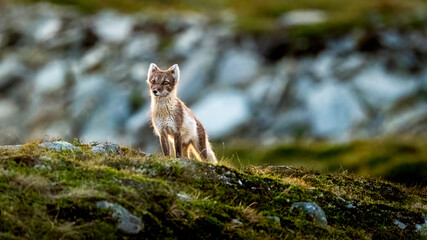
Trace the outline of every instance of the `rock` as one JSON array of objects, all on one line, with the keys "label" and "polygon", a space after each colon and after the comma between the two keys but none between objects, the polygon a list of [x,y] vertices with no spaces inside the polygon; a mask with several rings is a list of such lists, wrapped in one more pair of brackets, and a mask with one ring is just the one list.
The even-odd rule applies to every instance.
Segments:
[{"label": "rock", "polygon": [[203,49],[192,54],[182,68],[180,82],[178,85],[179,89],[178,94],[184,102],[189,101],[195,100],[201,93],[206,87],[209,76],[210,71],[215,62],[216,57],[216,53],[210,49]]},{"label": "rock", "polygon": [[116,12],[110,11],[103,11],[97,15],[94,25],[95,25],[95,31],[97,35],[101,37],[105,41],[115,43],[120,43],[129,37],[132,31],[133,25],[133,21],[130,17],[117,14]]},{"label": "rock", "polygon": [[205,29],[203,29],[200,27],[190,27],[185,31],[179,35],[178,35],[175,43],[174,44],[174,49],[173,51],[177,54],[185,56],[190,56],[193,52],[195,48],[199,45],[206,33]]},{"label": "rock", "polygon": [[193,106],[193,110],[196,116],[203,124],[209,136],[213,138],[224,136],[232,132],[237,127],[241,126],[249,120],[250,116],[250,111],[248,101],[242,92],[234,91],[223,91],[221,92],[215,92],[207,96]]},{"label": "rock", "polygon": [[280,218],[276,216],[266,216],[267,219],[275,223],[280,223]]},{"label": "rock", "polygon": [[2,100],[0,98],[0,121],[3,121],[12,117],[17,113],[18,113],[19,108],[18,107],[12,100],[6,100],[8,99]]},{"label": "rock", "polygon": [[41,20],[35,28],[33,35],[34,39],[38,42],[43,42],[48,40],[54,37],[58,32],[61,28],[62,24],[61,20],[57,18],[49,17],[51,18],[45,18]]},{"label": "rock", "polygon": [[108,46],[104,45],[100,45],[96,47],[95,47],[85,54],[80,61],[78,65],[77,74],[81,73],[94,68],[100,65],[103,61],[110,53],[110,49]]},{"label": "rock", "polygon": [[243,226],[243,223],[238,219],[232,219],[231,223],[231,227],[234,228],[239,228]]},{"label": "rock", "polygon": [[123,144],[123,142],[119,133],[130,113],[129,94],[127,91],[119,89],[113,85],[103,86],[106,88],[104,95],[100,99],[94,111],[89,115],[87,120],[84,124],[82,130],[81,138],[88,142],[97,141],[101,142],[106,141],[114,141]]},{"label": "rock", "polygon": [[124,49],[124,53],[127,58],[137,58],[143,56],[146,58],[155,54],[156,53],[159,42],[159,41],[156,35],[152,34],[147,34],[145,35],[137,36],[132,39],[125,47]]},{"label": "rock", "polygon": [[121,148],[119,145],[110,143],[101,143],[103,144],[98,144],[94,146],[91,148],[93,152],[101,153],[106,154],[111,154],[109,153],[116,154],[121,154],[122,152]]},{"label": "rock", "polygon": [[403,132],[407,133],[410,129],[412,127],[416,126],[419,121],[423,121],[427,115],[427,103],[420,103],[415,106],[407,110],[394,115],[386,119],[383,126],[384,133],[389,134],[397,133],[399,132]]},{"label": "rock", "polygon": [[22,146],[23,145],[2,145],[4,146],[0,146],[1,149],[9,150],[14,151],[19,151]]},{"label": "rock", "polygon": [[307,9],[303,10],[296,10],[290,11],[284,14],[279,18],[279,22],[284,26],[297,26],[302,25],[317,24],[325,22],[327,20],[327,16],[325,12],[321,10],[310,9]]},{"label": "rock", "polygon": [[59,90],[65,86],[66,80],[66,66],[64,62],[59,60],[54,60],[48,64],[41,70],[37,74],[35,78],[35,90],[40,93],[51,93]]},{"label": "rock", "polygon": [[106,201],[100,201],[96,203],[96,207],[103,209],[108,209],[112,211],[112,217],[118,221],[117,228],[127,233],[132,234],[137,234],[143,230],[144,226],[141,219],[132,214],[126,209],[120,205],[115,203],[111,203]]},{"label": "rock", "polygon": [[0,90],[5,89],[16,82],[16,80],[14,76],[16,76],[24,71],[24,68],[22,64],[18,59],[17,57],[13,56],[7,56],[9,57],[5,57],[1,62],[0,60]]},{"label": "rock", "polygon": [[365,57],[360,54],[352,54],[343,58],[337,58],[333,64],[334,68],[334,75],[337,79],[341,80],[344,79],[348,79],[357,74],[365,65],[366,61]]},{"label": "rock", "polygon": [[327,83],[315,88],[307,98],[308,108],[314,135],[339,139],[346,139],[355,125],[365,119],[365,115],[362,108],[358,102],[356,97],[345,85],[336,83]]},{"label": "rock", "polygon": [[392,75],[385,71],[386,70],[377,64],[372,64],[352,80],[355,88],[362,93],[363,97],[370,105],[383,110],[388,108],[398,99],[414,92],[418,88],[418,83],[410,77]]},{"label": "rock", "polygon": [[327,221],[325,214],[321,208],[315,203],[307,202],[295,202],[297,203],[293,203],[291,207],[291,211],[295,210],[300,211],[306,214],[307,218],[313,221],[318,224],[326,226],[328,224]]},{"label": "rock", "polygon": [[149,124],[150,118],[150,105],[148,104],[142,108],[137,112],[130,117],[126,122],[126,128],[129,133],[131,133],[140,132],[137,130],[139,130],[144,126],[148,124]]},{"label": "rock", "polygon": [[427,237],[427,217],[424,217],[424,223],[419,224],[415,224],[415,228],[416,230],[421,236],[426,237]]},{"label": "rock", "polygon": [[395,219],[393,222],[394,224],[398,226],[398,227],[402,229],[406,229],[407,225],[398,220]]},{"label": "rock", "polygon": [[79,149],[79,148],[75,146],[70,143],[63,141],[56,141],[52,142],[46,142],[39,144],[39,146],[48,148],[52,150],[59,151],[57,152],[64,150],[69,150],[74,151]]},{"label": "rock", "polygon": [[226,52],[222,59],[219,63],[217,81],[222,84],[227,85],[242,84],[250,82],[257,74],[260,67],[260,63],[257,55],[250,51],[244,50],[238,50],[234,49]]}]

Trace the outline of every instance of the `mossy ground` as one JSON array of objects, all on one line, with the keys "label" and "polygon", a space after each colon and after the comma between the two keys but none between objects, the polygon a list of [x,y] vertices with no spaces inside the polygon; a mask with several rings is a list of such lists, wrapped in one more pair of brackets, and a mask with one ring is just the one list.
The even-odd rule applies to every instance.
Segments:
[{"label": "mossy ground", "polygon": [[340,144],[333,144],[325,142],[304,142],[284,144],[269,146],[261,146],[258,144],[247,142],[237,142],[228,144],[224,147],[222,155],[230,161],[235,166],[257,165],[261,166],[266,165],[288,165],[326,172],[346,171],[364,176],[382,177],[388,180],[405,184],[408,186],[416,186],[427,191],[427,171],[422,171],[427,168],[427,156],[426,139],[402,138],[386,138],[384,139],[363,140]]},{"label": "mossy ground", "polygon": [[[421,237],[415,230],[415,224],[422,224],[427,211],[425,193],[413,188],[409,189],[389,182],[350,175],[345,173],[323,174],[298,168],[284,167],[248,167],[239,170],[222,164],[216,165],[184,159],[165,158],[156,156],[146,157],[131,149],[123,148],[122,154],[107,155],[92,152],[89,146],[75,142],[81,150],[72,152],[68,150],[57,152],[40,147],[36,142],[26,144],[18,150],[0,149],[0,239],[7,239],[293,239],[416,239]],[[128,235],[116,228],[116,223],[108,211],[96,208],[95,203],[102,200],[118,203],[143,220],[145,226],[143,231],[137,235]],[[315,202],[323,209],[328,220],[328,226],[320,226],[289,210],[292,203],[299,201]],[[394,224],[395,219],[408,226],[404,230]]]}]

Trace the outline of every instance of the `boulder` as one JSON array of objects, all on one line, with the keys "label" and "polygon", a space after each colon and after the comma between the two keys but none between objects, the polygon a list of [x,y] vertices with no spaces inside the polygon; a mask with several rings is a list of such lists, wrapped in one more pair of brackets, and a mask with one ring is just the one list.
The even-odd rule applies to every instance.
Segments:
[{"label": "boulder", "polygon": [[97,35],[105,41],[115,43],[120,43],[126,40],[130,35],[133,29],[133,19],[128,16],[120,15],[118,13],[111,11],[104,11],[99,13],[96,17],[94,25],[95,25],[95,31]]},{"label": "boulder", "polygon": [[35,78],[35,90],[40,93],[51,93],[59,90],[65,86],[66,80],[66,71],[67,73],[66,65],[63,61],[59,60],[54,60],[46,65],[45,67],[38,72]]},{"label": "boulder", "polygon": [[101,153],[106,154],[111,154],[109,153],[116,154],[121,154],[122,151],[120,146],[118,144],[106,143],[102,143],[96,145],[91,148],[93,152]]},{"label": "boulder", "polygon": [[57,152],[64,150],[69,150],[74,151],[79,149],[79,148],[75,146],[70,143],[63,141],[56,141],[52,142],[46,142],[39,144],[39,146],[47,148],[52,150],[59,151]]},{"label": "boulder", "polygon": [[234,50],[227,51],[223,57],[219,62],[217,81],[222,84],[225,85],[243,84],[248,83],[257,75],[260,67],[260,62],[258,56],[252,52],[247,50],[243,50],[233,49]]},{"label": "boulder", "polygon": [[126,209],[120,205],[116,203],[111,203],[107,201],[100,201],[96,203],[96,207],[100,208],[101,209],[107,209],[111,211],[112,213],[112,217],[118,221],[117,228],[127,233],[132,234],[137,234],[143,230],[144,226],[141,219],[132,214]]},{"label": "boulder", "polygon": [[316,203],[310,202],[295,202],[297,203],[293,203],[290,210],[293,211],[297,211],[301,212],[306,215],[307,218],[318,224],[326,226],[328,224],[325,213],[323,211]]},{"label": "boulder", "polygon": [[198,102],[192,108],[196,116],[203,124],[209,136],[216,138],[229,134],[238,127],[250,120],[250,112],[248,100],[242,92],[236,91],[223,91],[219,92],[215,92],[208,95]]}]

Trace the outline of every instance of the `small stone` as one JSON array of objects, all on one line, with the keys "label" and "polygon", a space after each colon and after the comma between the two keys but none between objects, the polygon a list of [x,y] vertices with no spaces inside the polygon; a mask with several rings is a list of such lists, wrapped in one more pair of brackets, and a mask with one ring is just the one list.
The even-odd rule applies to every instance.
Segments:
[{"label": "small stone", "polygon": [[184,193],[180,194],[182,193],[178,193],[177,196],[180,200],[187,202],[191,202],[192,200],[191,196],[187,195],[189,194]]},{"label": "small stone", "polygon": [[95,146],[92,147],[92,151],[95,152],[99,153],[108,154],[112,153],[115,154],[121,154],[121,148],[119,145],[110,143],[102,143],[104,144],[99,144]]},{"label": "small stone", "polygon": [[243,223],[238,219],[232,219],[231,224],[232,224],[232,228],[238,228],[243,226]]},{"label": "small stone", "polygon": [[284,14],[280,17],[280,23],[285,26],[297,26],[302,25],[317,24],[325,22],[327,20],[327,16],[325,12],[321,10],[310,9],[307,9],[303,10],[296,10],[290,11]]},{"label": "small stone", "polygon": [[398,226],[398,227],[402,229],[406,229],[407,225],[398,220],[395,219],[393,222],[394,224]]},{"label": "small stone", "polygon": [[326,226],[328,224],[327,221],[325,214],[321,208],[315,203],[305,202],[295,202],[297,203],[293,203],[291,207],[291,211],[296,210],[302,211],[302,212],[306,214],[307,218],[313,221],[318,224]]},{"label": "small stone", "polygon": [[78,150],[78,147],[76,147],[70,143],[63,141],[56,141],[52,142],[46,142],[39,144],[39,146],[48,148],[52,150],[59,151],[57,152],[64,150],[69,150],[73,151]]},{"label": "small stone", "polygon": [[267,216],[266,218],[271,221],[276,223],[280,223],[280,218],[276,216]]},{"label": "small stone", "polygon": [[132,214],[126,209],[120,205],[115,203],[111,203],[106,201],[100,201],[96,203],[96,207],[103,209],[108,209],[112,210],[112,216],[113,218],[118,220],[117,228],[118,228],[129,234],[137,234],[144,228],[144,224],[143,224],[141,219]]},{"label": "small stone", "polygon": [[22,146],[23,145],[3,145],[5,146],[0,146],[1,149],[16,151],[19,151]]}]

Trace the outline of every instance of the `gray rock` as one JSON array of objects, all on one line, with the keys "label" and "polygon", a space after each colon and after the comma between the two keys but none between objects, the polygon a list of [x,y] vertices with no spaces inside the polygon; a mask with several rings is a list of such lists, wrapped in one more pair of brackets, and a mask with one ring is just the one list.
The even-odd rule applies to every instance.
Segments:
[{"label": "gray rock", "polygon": [[59,151],[57,152],[64,150],[68,150],[75,151],[79,149],[79,148],[75,146],[70,143],[63,141],[56,141],[52,142],[46,142],[39,144],[39,146],[48,148],[52,150]]},{"label": "gray rock", "polygon": [[210,49],[204,49],[191,54],[191,56],[183,66],[180,77],[180,82],[178,85],[179,90],[178,94],[184,102],[195,100],[206,86],[209,78],[209,73],[211,69],[214,64],[216,57],[216,53]]},{"label": "gray rock", "polygon": [[40,93],[50,93],[59,90],[65,86],[66,80],[66,66],[64,62],[59,60],[54,60],[48,64],[41,70],[37,74],[35,78],[35,90]]},{"label": "gray rock", "polygon": [[276,223],[280,223],[280,218],[276,216],[266,216],[267,219],[271,221]]},{"label": "gray rock", "polygon": [[125,143],[121,139],[120,133],[120,128],[124,126],[126,119],[130,116],[129,92],[119,89],[115,85],[110,85],[106,87],[107,89],[97,105],[95,109],[84,124],[81,137],[86,141],[90,142],[95,141],[103,142],[104,141],[113,141],[121,143]]},{"label": "gray rock", "polygon": [[192,108],[196,116],[203,124],[209,136],[213,138],[224,136],[232,132],[236,127],[240,126],[250,120],[250,111],[248,101],[243,93],[236,91],[224,91],[220,92],[215,92],[207,96],[200,101]]},{"label": "gray rock", "polygon": [[404,76],[391,75],[383,68],[377,64],[371,64],[371,66],[367,68],[362,72],[360,74],[356,75],[353,81],[355,88],[362,93],[364,99],[371,105],[380,109],[387,109],[398,99],[412,93],[418,88],[418,82],[410,77]]},{"label": "gray rock", "polygon": [[102,143],[94,146],[92,146],[91,150],[94,152],[106,154],[111,154],[109,153],[116,154],[121,154],[122,151],[120,146],[116,144],[108,143]]},{"label": "gray rock", "polygon": [[328,224],[327,221],[326,216],[322,209],[315,203],[309,202],[295,202],[297,203],[293,203],[291,207],[291,211],[297,210],[302,212],[306,214],[307,218],[313,221],[318,224],[326,226]]},{"label": "gray rock", "polygon": [[425,215],[424,219],[424,223],[419,224],[415,224],[415,228],[416,230],[421,236],[426,237],[427,237],[427,218]]},{"label": "gray rock", "polygon": [[33,34],[34,38],[37,42],[41,42],[46,41],[54,37],[58,32],[61,29],[62,23],[60,19],[52,17],[48,17],[41,20],[40,21],[35,28]]},{"label": "gray rock", "polygon": [[158,45],[159,41],[157,36],[153,34],[144,34],[146,35],[137,36],[133,38],[132,39],[125,47],[124,49],[124,53],[127,58],[135,58],[143,56],[150,56],[154,55],[157,50]]},{"label": "gray rock", "polygon": [[117,228],[127,233],[132,234],[138,234],[144,228],[144,224],[143,224],[141,219],[132,214],[126,209],[120,205],[115,203],[111,203],[106,201],[100,201],[96,203],[96,207],[103,209],[108,209],[112,211],[112,217],[117,220],[118,220]]},{"label": "gray rock", "polygon": [[132,31],[133,25],[133,19],[127,16],[121,15],[115,12],[111,11],[103,11],[97,15],[95,22],[95,33],[99,36],[104,40],[108,42],[118,43],[122,42],[129,37]]},{"label": "gray rock", "polygon": [[15,101],[9,100],[8,99],[2,100],[0,98],[0,121],[4,121],[7,119],[13,118],[18,111],[19,110],[18,106],[13,102]]},{"label": "gray rock", "polygon": [[0,146],[1,149],[16,151],[19,151],[22,146],[23,145],[2,145],[4,146]]},{"label": "gray rock", "polygon": [[398,226],[398,227],[402,229],[406,229],[407,225],[400,221],[396,219],[393,221],[394,224]]},{"label": "gray rock", "polygon": [[5,57],[1,62],[0,60],[0,89],[1,89],[6,86],[11,84],[13,80],[14,82],[13,76],[15,76],[19,73],[23,72],[24,68],[22,64],[16,56],[7,56],[9,57]]},{"label": "gray rock", "polygon": [[238,50],[234,49],[226,52],[219,64],[218,71],[217,79],[220,83],[225,85],[242,84],[250,82],[258,73],[260,66],[260,62],[258,56],[253,53],[253,52],[245,50]]},{"label": "gray rock", "polygon": [[103,61],[110,53],[111,49],[106,45],[100,45],[92,49],[83,56],[78,65],[78,68],[76,69],[76,73],[79,74],[100,65]]},{"label": "gray rock", "polygon": [[230,227],[235,228],[239,228],[243,226],[243,223],[238,219],[232,219],[231,224],[232,226]]},{"label": "gray rock", "polygon": [[389,117],[385,121],[383,127],[384,133],[389,134],[397,133],[402,132],[408,133],[407,132],[411,127],[416,126],[419,121],[423,121],[427,115],[427,103],[419,103],[419,104],[399,113]]},{"label": "gray rock", "polygon": [[285,26],[294,26],[305,25],[322,23],[326,21],[327,20],[327,16],[325,12],[321,10],[309,9],[305,9],[307,10],[293,10],[286,13],[281,16],[279,20],[280,23]]},{"label": "gray rock", "polygon": [[312,94],[308,95],[308,106],[312,127],[315,135],[345,140],[347,139],[353,127],[366,118],[362,108],[358,102],[356,96],[343,84],[326,83],[313,90]]},{"label": "gray rock", "polygon": [[178,35],[175,43],[174,44],[174,52],[181,55],[186,56],[190,56],[193,52],[193,51],[201,42],[203,38],[203,37],[206,33],[206,29],[202,29],[201,27],[190,27],[185,31],[179,35]]}]

